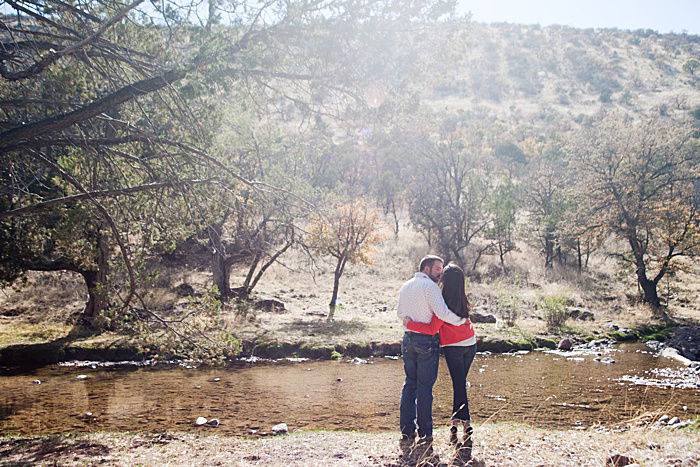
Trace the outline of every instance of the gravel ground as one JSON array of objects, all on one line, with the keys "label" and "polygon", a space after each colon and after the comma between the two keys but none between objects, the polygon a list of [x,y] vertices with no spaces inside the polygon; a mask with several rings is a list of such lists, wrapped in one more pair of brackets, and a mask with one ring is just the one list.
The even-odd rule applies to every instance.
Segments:
[{"label": "gravel ground", "polygon": [[[249,439],[168,432],[157,434],[135,433],[96,433],[48,437],[18,438],[0,438],[0,466],[31,464],[36,465],[283,465],[289,466],[366,465],[403,466],[397,433],[319,432],[294,432],[287,435],[257,439]],[[580,465],[603,466],[612,456],[623,462],[627,460],[642,465],[671,465],[694,466],[700,464],[700,435],[697,431],[635,428],[620,432],[587,430],[554,431],[510,424],[484,424],[476,427],[471,465],[525,466],[558,465]],[[438,465],[456,465],[454,451],[448,443],[447,429],[441,429],[436,433],[434,445],[437,458],[433,459]]]}]

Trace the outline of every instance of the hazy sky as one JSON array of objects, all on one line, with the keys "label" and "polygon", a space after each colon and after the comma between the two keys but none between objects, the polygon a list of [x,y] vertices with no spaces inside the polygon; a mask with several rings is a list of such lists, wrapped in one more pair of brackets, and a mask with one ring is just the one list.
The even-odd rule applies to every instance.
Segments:
[{"label": "hazy sky", "polygon": [[459,0],[460,12],[472,11],[474,21],[487,23],[496,22],[504,22],[524,24],[538,24],[545,26],[555,24],[566,25],[578,28],[588,28],[616,27],[620,29],[652,29],[662,33],[668,32],[700,34],[700,0]]}]

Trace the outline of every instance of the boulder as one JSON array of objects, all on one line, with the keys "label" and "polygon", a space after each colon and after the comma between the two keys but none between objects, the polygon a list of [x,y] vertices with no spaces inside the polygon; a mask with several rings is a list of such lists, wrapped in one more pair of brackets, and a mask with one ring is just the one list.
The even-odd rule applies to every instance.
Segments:
[{"label": "boulder", "polygon": [[286,423],[281,423],[276,425],[271,428],[272,433],[277,435],[284,434],[288,433],[288,427]]},{"label": "boulder", "polygon": [[484,314],[473,312],[474,313],[470,313],[470,320],[474,323],[495,323],[497,322],[497,318],[492,314]]},{"label": "boulder", "polygon": [[255,302],[255,308],[262,311],[268,312],[272,312],[283,313],[287,311],[284,303],[278,300],[272,299],[260,299]]},{"label": "boulder", "polygon": [[692,361],[700,361],[700,326],[684,326],[676,329],[667,343],[668,346],[677,350],[680,355]]},{"label": "boulder", "polygon": [[182,283],[174,288],[174,292],[180,297],[184,297],[193,296],[195,295],[195,291],[193,286],[189,284],[185,283]]},{"label": "boulder", "polygon": [[570,318],[575,320],[586,321],[594,321],[595,319],[594,314],[590,311],[582,308],[576,307],[568,307],[568,313]]},{"label": "boulder", "polygon": [[560,350],[569,351],[573,348],[573,343],[571,339],[567,338],[564,338],[559,341],[557,348]]}]

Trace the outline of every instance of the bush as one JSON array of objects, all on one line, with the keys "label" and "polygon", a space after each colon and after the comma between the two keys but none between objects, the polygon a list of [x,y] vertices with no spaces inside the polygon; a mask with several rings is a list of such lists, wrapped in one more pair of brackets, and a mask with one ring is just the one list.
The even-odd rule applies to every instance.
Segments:
[{"label": "bush", "polygon": [[180,309],[172,310],[165,319],[159,319],[144,310],[132,309],[128,311],[112,309],[105,310],[98,319],[103,328],[108,329],[129,337],[131,342],[141,352],[151,356],[154,360],[191,359],[213,364],[222,364],[238,356],[242,350],[242,342],[226,324],[223,318],[222,305],[218,298],[218,289],[214,287],[204,291],[199,297],[190,297],[188,303]]},{"label": "bush", "polygon": [[567,320],[569,316],[566,306],[569,301],[569,297],[565,295],[550,295],[541,297],[539,301],[539,306],[543,311],[546,324],[549,331],[555,331],[561,329],[561,328]]},{"label": "bush", "polygon": [[522,300],[518,297],[514,295],[500,295],[497,300],[499,311],[503,320],[508,327],[513,327],[520,315],[520,311]]}]

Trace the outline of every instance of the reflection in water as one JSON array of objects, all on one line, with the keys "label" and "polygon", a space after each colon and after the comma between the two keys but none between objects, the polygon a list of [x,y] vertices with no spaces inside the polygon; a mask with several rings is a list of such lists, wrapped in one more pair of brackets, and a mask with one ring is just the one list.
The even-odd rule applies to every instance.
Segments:
[{"label": "reflection in water", "polygon": [[[199,416],[221,420],[217,433],[250,434],[252,430],[268,431],[274,424],[285,422],[293,429],[395,430],[398,424],[398,403],[403,377],[402,362],[376,358],[373,364],[357,365],[345,362],[309,362],[259,366],[235,369],[73,369],[50,367],[28,374],[0,378],[0,434],[37,434],[99,430],[190,431],[215,430],[210,427],[194,427],[194,420]],[[474,422],[507,420],[551,427],[589,426],[596,423],[609,424],[627,421],[642,413],[661,409],[663,413],[688,418],[700,414],[700,391],[696,389],[677,390],[635,385],[619,379],[625,375],[639,375],[657,366],[676,367],[675,362],[632,349],[608,354],[617,362],[608,365],[594,360],[596,355],[568,356],[535,352],[524,355],[478,355],[470,374],[470,405]],[[449,420],[451,405],[451,385],[446,367],[441,359],[440,375],[435,388],[434,415],[437,424]],[[42,379],[42,385],[32,384],[34,379]],[[83,372],[87,379],[76,378]]]}]

